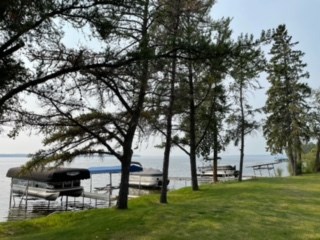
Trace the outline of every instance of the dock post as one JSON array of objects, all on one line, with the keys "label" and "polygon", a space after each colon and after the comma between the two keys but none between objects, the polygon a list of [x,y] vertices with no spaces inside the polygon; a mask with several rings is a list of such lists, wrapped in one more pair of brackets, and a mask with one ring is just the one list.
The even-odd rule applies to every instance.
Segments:
[{"label": "dock post", "polygon": [[90,173],[90,192],[92,192],[92,175]]},{"label": "dock post", "polygon": [[66,205],[65,210],[67,210],[68,204],[68,196],[66,196]]},{"label": "dock post", "polygon": [[112,173],[109,173],[109,176],[110,188],[112,188]]},{"label": "dock post", "polygon": [[13,189],[12,191],[13,183],[13,178],[11,178],[11,183],[10,196],[9,205],[9,209],[11,209],[12,201],[12,196],[13,198],[12,193]]},{"label": "dock post", "polygon": [[[92,175],[90,172],[90,194],[92,191]],[[89,203],[91,206],[91,198],[89,198]],[[83,201],[84,203],[84,198]]]},{"label": "dock post", "polygon": [[84,191],[82,194],[82,207],[84,210]]},{"label": "dock post", "polygon": [[141,185],[141,174],[139,177],[139,189],[138,194],[140,197]]},{"label": "dock post", "polygon": [[26,194],[25,199],[26,197],[25,202],[25,209],[27,209],[28,201],[28,193],[29,185],[29,181],[28,179],[26,190]]}]

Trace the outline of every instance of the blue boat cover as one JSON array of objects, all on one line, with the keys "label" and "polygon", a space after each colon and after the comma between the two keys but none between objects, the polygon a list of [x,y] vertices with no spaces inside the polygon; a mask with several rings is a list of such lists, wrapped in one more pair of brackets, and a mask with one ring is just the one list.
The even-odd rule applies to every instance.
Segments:
[{"label": "blue boat cover", "polygon": [[[121,166],[100,166],[96,167],[91,167],[87,169],[90,171],[90,174],[97,174],[114,173],[121,173]],[[130,168],[130,172],[136,172],[141,171],[144,169],[140,166],[135,165],[131,165]]]}]

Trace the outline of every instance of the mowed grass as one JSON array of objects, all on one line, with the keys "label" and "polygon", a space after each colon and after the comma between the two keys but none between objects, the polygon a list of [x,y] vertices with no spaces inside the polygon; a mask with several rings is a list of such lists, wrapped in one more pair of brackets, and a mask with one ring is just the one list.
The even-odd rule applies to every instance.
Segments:
[{"label": "mowed grass", "polygon": [[48,240],[67,239],[127,239],[131,240],[138,239],[171,239],[190,239],[194,240],[211,239],[239,239],[243,240],[254,239],[273,239],[320,239],[320,174],[295,177],[259,179],[240,183],[236,182],[202,185],[200,191],[193,192],[189,187],[168,193],[169,204],[159,204],[159,195],[144,196],[130,201],[128,210],[106,209],[98,209],[79,212],[71,212],[58,214],[32,220],[0,224],[0,239],[44,239]]}]

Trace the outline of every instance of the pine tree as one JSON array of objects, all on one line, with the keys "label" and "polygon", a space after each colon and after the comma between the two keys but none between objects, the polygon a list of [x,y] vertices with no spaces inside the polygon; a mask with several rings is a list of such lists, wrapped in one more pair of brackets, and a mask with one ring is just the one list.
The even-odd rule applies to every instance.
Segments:
[{"label": "pine tree", "polygon": [[[150,78],[150,59],[153,58],[154,48],[150,46],[151,38],[149,31],[152,22],[151,13],[156,9],[151,0],[144,1],[132,1],[122,7],[119,1],[117,6],[105,4],[103,8],[97,6],[94,16],[90,17],[92,33],[103,43],[109,43],[101,53],[85,48],[75,52],[80,54],[73,54],[71,49],[65,62],[69,65],[77,66],[80,71],[73,75],[72,81],[69,77],[60,78],[56,81],[47,83],[43,86],[31,90],[39,97],[43,104],[42,110],[47,114],[47,118],[30,124],[39,125],[40,130],[46,137],[44,142],[47,148],[34,154],[32,161],[27,162],[30,169],[38,164],[44,165],[51,163],[58,165],[73,161],[75,157],[95,154],[115,156],[121,163],[121,176],[119,194],[117,205],[118,209],[126,209],[128,205],[129,170],[133,153],[133,145],[138,129]],[[101,63],[95,64],[94,68],[88,67],[90,59],[100,59]],[[77,15],[74,19],[81,29],[81,18]],[[109,26],[110,13],[113,20],[114,26]],[[114,68],[106,66],[107,62],[112,65],[118,66]]]},{"label": "pine tree", "polygon": [[316,140],[316,144],[315,146],[316,150],[315,155],[316,153],[315,160],[315,169],[313,169],[317,172],[320,172],[320,89],[315,89],[317,90],[313,90],[312,95],[311,107],[311,111],[309,114],[309,124],[310,134],[311,138]]},{"label": "pine tree", "polygon": [[245,136],[252,133],[260,127],[260,125],[254,118],[255,115],[260,109],[253,109],[251,105],[248,104],[247,93],[250,90],[257,90],[261,87],[257,79],[265,67],[265,59],[258,42],[254,40],[252,35],[241,35],[235,45],[235,56],[233,60],[233,64],[231,74],[233,81],[230,86],[230,90],[233,96],[234,104],[233,112],[228,119],[230,127],[228,131],[229,138],[234,141],[235,145],[240,145],[239,181],[242,181],[243,164],[244,160]]},{"label": "pine tree", "polygon": [[302,142],[307,136],[306,125],[306,113],[308,109],[305,98],[309,97],[311,91],[307,84],[300,81],[309,78],[309,73],[305,71],[306,65],[302,60],[304,53],[294,49],[298,42],[292,42],[292,37],[289,36],[285,25],[280,25],[277,29],[273,30],[272,39],[273,44],[270,51],[271,57],[267,70],[268,76],[268,80],[271,86],[267,92],[267,100],[265,108],[265,112],[267,115],[267,119],[263,127],[264,135],[267,141],[267,150],[274,154],[285,151],[291,164],[292,171],[293,175],[297,175],[301,174],[301,164]]}]

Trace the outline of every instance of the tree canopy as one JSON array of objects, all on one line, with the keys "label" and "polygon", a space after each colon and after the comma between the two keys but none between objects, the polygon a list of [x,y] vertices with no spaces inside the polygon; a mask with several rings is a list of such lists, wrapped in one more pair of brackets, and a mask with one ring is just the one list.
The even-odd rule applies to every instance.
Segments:
[{"label": "tree canopy", "polygon": [[[259,124],[252,116],[257,112],[246,102],[246,91],[259,89],[258,74],[265,69],[265,60],[259,43],[248,34],[242,34],[236,42],[232,40],[229,17],[213,21],[209,15],[215,1],[148,0],[120,1],[72,0],[66,1],[4,0],[0,5],[0,127],[7,123],[15,123],[11,133],[12,138],[25,128],[34,129],[44,136],[44,147],[34,154],[25,167],[31,168],[48,165],[58,166],[73,161],[76,157],[96,154],[113,156],[120,161],[122,168],[118,208],[127,209],[129,172],[133,152],[141,139],[147,139],[150,134],[165,136],[163,169],[164,181],[168,178],[170,151],[173,146],[178,147],[189,156],[193,190],[198,190],[197,173],[197,155],[207,157],[212,153],[216,170],[218,155],[227,145],[226,122],[233,123],[228,136],[237,143],[241,141],[241,155],[240,166],[242,170],[244,149],[244,136],[257,128]],[[271,58],[267,66],[268,79],[271,85],[265,109],[267,117],[264,129],[268,150],[272,153],[287,152],[295,174],[300,174],[302,141],[309,138],[311,133],[306,128],[308,120],[306,99],[310,93],[310,88],[300,80],[309,78],[302,61],[303,53],[294,49],[296,45],[288,34],[285,26],[281,25],[270,32],[272,45],[270,52]],[[73,47],[65,43],[65,32],[71,29],[79,34],[81,38],[87,38],[91,44],[79,44]],[[29,99],[36,100],[41,108],[35,109],[28,105]],[[161,202],[166,202],[167,187],[163,187]]]},{"label": "tree canopy", "polygon": [[288,35],[288,32],[285,25],[281,25],[276,29],[272,31],[272,47],[270,51],[271,57],[267,70],[268,76],[268,80],[271,85],[267,92],[268,97],[266,102],[265,111],[267,115],[267,119],[263,128],[265,136],[267,140],[267,149],[272,153],[279,153],[286,152],[291,163],[291,167],[294,175],[301,174],[301,163],[302,141],[308,139],[307,127],[307,117],[308,105],[306,101],[310,95],[311,91],[307,84],[302,81],[310,76],[305,70],[306,65],[302,60],[304,53],[294,49],[298,42],[292,42],[292,37]]}]

